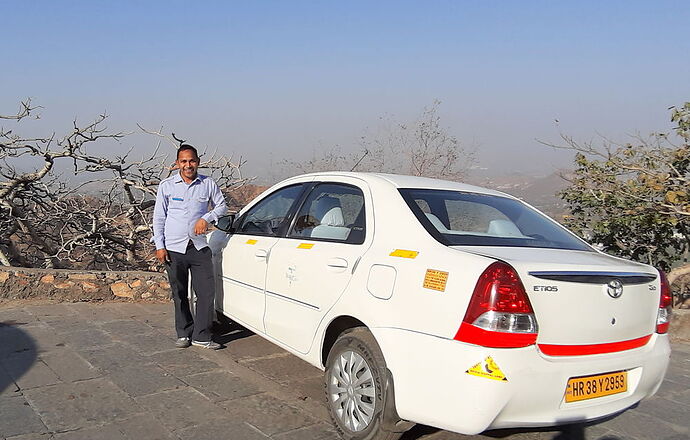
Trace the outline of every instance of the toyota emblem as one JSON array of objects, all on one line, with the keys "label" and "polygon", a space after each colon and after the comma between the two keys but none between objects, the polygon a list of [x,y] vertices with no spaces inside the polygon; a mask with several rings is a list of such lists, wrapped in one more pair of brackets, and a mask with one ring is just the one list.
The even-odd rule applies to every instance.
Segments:
[{"label": "toyota emblem", "polygon": [[613,279],[615,280],[610,281],[607,286],[607,292],[610,297],[614,298],[618,298],[622,295],[623,291],[623,285],[621,281],[617,279]]}]

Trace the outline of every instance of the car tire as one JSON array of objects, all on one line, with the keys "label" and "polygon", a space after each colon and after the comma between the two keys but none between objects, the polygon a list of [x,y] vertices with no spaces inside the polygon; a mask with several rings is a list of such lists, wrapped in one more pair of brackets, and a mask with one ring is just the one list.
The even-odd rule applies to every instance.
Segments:
[{"label": "car tire", "polygon": [[[395,440],[402,436],[402,432],[390,432],[382,429],[388,372],[384,357],[373,335],[366,329],[360,327],[343,332],[332,347],[327,358],[325,374],[325,389],[329,414],[339,434],[346,440]],[[358,380],[350,380],[354,376]]]}]

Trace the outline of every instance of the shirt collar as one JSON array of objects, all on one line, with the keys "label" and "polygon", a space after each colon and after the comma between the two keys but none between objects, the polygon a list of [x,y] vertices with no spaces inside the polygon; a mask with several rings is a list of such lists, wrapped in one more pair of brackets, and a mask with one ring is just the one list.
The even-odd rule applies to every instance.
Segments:
[{"label": "shirt collar", "polygon": [[[174,183],[180,183],[185,181],[183,179],[179,172],[174,176]],[[190,185],[196,182],[197,181],[201,181],[203,177],[198,172],[197,175],[195,179],[191,182],[190,181]]]}]

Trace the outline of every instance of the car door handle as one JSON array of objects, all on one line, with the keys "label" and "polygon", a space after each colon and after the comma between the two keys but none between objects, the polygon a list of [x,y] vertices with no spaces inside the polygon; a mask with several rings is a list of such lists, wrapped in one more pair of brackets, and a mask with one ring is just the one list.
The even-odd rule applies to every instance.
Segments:
[{"label": "car door handle", "polygon": [[258,249],[255,253],[255,257],[261,259],[266,259],[268,255],[268,251],[264,249]]},{"label": "car door handle", "polygon": [[327,261],[327,266],[335,268],[343,268],[343,269],[348,267],[348,261],[342,258],[336,257],[332,258]]}]

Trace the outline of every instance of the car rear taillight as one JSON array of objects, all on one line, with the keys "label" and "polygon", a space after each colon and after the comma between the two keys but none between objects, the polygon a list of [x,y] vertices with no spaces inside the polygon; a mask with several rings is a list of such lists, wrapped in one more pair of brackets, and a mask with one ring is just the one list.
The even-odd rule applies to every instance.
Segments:
[{"label": "car rear taillight", "polygon": [[656,329],[657,333],[663,334],[668,332],[669,325],[672,307],[672,294],[669,282],[664,272],[659,269],[660,279],[660,301],[657,318]]},{"label": "car rear taillight", "polygon": [[462,323],[455,337],[456,340],[488,347],[512,348],[529,346],[535,343],[538,329],[536,319],[530,302],[520,278],[514,268],[503,262],[494,262],[480,276],[475,288]]}]

